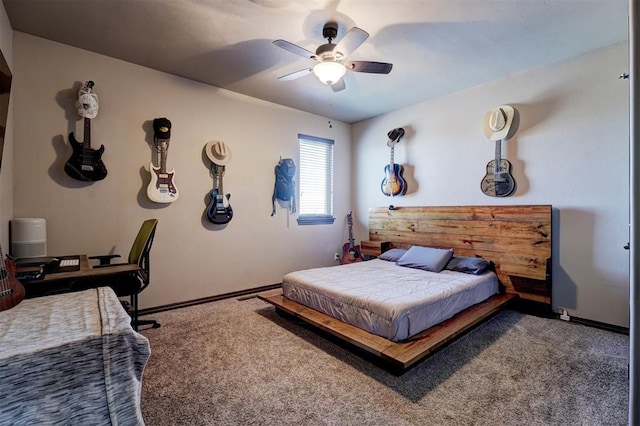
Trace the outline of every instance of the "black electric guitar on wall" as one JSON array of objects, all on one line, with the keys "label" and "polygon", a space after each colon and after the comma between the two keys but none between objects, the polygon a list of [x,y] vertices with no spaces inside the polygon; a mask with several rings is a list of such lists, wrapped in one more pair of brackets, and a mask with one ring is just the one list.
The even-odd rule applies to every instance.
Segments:
[{"label": "black electric guitar on wall", "polygon": [[215,224],[226,224],[232,220],[233,212],[230,202],[230,194],[223,195],[223,183],[222,179],[225,171],[225,166],[220,166],[216,164],[212,164],[212,169],[215,180],[216,178],[217,186],[210,193],[210,202],[206,210],[206,216],[209,221]]},{"label": "black electric guitar on wall", "polygon": [[512,167],[511,163],[507,160],[501,158],[501,140],[496,140],[495,153],[495,159],[490,161],[485,168],[487,172],[481,183],[481,190],[485,195],[497,197],[504,197],[512,195],[516,189],[516,183],[511,173]]},{"label": "black electric guitar on wall", "polygon": [[9,259],[5,260],[0,246],[0,311],[4,311],[13,307],[20,303],[25,298],[25,290],[23,286],[15,277],[15,263]]},{"label": "black electric guitar on wall", "polygon": [[352,211],[347,215],[349,230],[349,242],[343,245],[343,255],[340,261],[341,264],[354,263],[354,262],[363,261],[359,245],[355,245],[352,230],[353,222],[352,215]]},{"label": "black electric guitar on wall", "polygon": [[385,166],[385,177],[381,184],[381,190],[384,195],[389,196],[395,196],[404,195],[407,190],[407,185],[402,175],[404,169],[402,165],[396,164],[394,162],[394,147],[402,138],[404,134],[404,128],[396,128],[388,133],[389,140],[386,145],[390,147],[390,163]]},{"label": "black electric guitar on wall", "polygon": [[105,178],[107,174],[107,170],[101,159],[104,149],[104,144],[97,150],[91,148],[91,142],[90,121],[97,115],[98,105],[97,96],[91,92],[94,85],[94,81],[88,81],[79,92],[78,107],[78,113],[84,117],[84,136],[82,142],[78,142],[72,131],[69,135],[69,140],[73,150],[72,155],[66,163],[64,169],[69,176],[77,180],[84,181],[99,181]]}]

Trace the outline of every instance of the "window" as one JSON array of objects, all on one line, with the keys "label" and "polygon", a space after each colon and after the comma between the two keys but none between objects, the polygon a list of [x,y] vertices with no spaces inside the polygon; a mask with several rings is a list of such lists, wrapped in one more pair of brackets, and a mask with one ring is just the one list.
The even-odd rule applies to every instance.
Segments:
[{"label": "window", "polygon": [[333,153],[334,141],[332,140],[299,134],[299,214],[298,225],[321,224],[330,224],[334,223],[333,210]]}]

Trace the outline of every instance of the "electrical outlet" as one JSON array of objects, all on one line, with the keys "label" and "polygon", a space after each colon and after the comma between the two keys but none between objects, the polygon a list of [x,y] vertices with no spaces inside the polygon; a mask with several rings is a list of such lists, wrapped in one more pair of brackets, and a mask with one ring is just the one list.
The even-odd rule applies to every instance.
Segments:
[{"label": "electrical outlet", "polygon": [[336,252],[334,255],[334,259],[335,261],[339,261],[340,259],[339,253]]}]

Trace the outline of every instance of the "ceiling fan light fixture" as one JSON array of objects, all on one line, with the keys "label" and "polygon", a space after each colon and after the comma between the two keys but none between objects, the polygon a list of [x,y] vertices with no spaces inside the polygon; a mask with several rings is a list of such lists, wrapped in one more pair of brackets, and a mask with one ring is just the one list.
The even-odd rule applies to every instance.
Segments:
[{"label": "ceiling fan light fixture", "polygon": [[344,65],[338,62],[332,61],[327,61],[316,64],[313,68],[313,72],[319,79],[319,80],[325,84],[331,85],[336,83],[343,77],[346,72],[346,69]]}]

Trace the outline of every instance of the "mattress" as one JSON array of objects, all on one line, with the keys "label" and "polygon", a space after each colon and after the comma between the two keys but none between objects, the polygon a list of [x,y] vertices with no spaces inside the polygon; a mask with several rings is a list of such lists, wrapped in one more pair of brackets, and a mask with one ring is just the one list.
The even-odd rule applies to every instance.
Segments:
[{"label": "mattress", "polygon": [[475,275],[445,270],[439,273],[399,266],[392,262],[376,259],[370,261],[298,271],[285,275],[282,286],[285,297],[367,331],[396,342],[404,340],[451,317],[465,309],[482,301],[499,292],[498,279],[493,272]]},{"label": "mattress", "polygon": [[133,330],[129,318],[112,289],[105,287],[78,292],[24,300],[13,308],[0,312],[0,425],[31,425],[36,424],[61,425],[144,425],[140,406],[141,380],[150,352],[148,339]]}]

